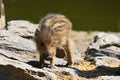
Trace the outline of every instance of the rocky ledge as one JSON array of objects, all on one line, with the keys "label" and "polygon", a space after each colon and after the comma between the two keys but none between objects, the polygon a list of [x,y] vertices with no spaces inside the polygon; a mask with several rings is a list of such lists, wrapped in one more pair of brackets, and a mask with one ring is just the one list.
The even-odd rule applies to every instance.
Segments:
[{"label": "rocky ledge", "polygon": [[[66,67],[65,64],[67,63],[65,59],[65,54],[63,50],[61,49],[57,50],[59,51],[57,52],[61,54],[56,56],[56,68],[52,69],[48,67],[40,68],[39,57],[39,55],[36,49],[34,41],[33,42],[34,37],[34,33],[37,26],[37,24],[33,24],[27,21],[19,20],[13,20],[15,21],[10,21],[7,26],[5,30],[0,30],[0,80],[97,80],[119,80],[120,78],[120,39],[119,34],[107,33],[101,32],[97,32],[93,35],[91,36],[94,36],[94,38],[90,37],[88,38],[92,40],[82,39],[82,43],[90,43],[90,44],[85,52],[81,52],[83,51],[78,48],[85,47],[78,44],[82,44],[78,37],[83,35],[86,34],[91,35],[85,32],[84,33],[73,31],[72,36],[73,37],[74,49],[75,57],[74,55],[75,63],[74,67]],[[46,65],[50,63],[46,61]]]}]

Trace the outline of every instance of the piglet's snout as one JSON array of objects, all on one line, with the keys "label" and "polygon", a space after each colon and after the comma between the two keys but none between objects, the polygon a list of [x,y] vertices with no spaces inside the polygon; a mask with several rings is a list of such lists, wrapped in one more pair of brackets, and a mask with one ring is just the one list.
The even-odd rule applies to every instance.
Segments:
[{"label": "piglet's snout", "polygon": [[44,53],[44,55],[43,55],[46,60],[52,60],[52,55],[49,53]]}]

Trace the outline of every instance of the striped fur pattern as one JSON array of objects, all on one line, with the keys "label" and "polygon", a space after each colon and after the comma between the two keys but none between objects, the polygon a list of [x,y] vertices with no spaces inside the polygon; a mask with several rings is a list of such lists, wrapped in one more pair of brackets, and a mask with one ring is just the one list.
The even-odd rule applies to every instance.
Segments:
[{"label": "striped fur pattern", "polygon": [[40,23],[39,24],[37,30],[36,28],[35,36],[35,40],[37,47],[38,50],[40,54],[40,58],[41,66],[44,66],[44,59],[49,60],[50,60],[50,67],[54,67],[55,66],[55,62],[56,50],[58,47],[64,47],[65,51],[66,49],[68,60],[68,65],[72,65],[73,63],[73,53],[71,39],[71,31],[72,25],[70,21],[63,15],[57,14],[49,14],[47,15],[41,19]]}]

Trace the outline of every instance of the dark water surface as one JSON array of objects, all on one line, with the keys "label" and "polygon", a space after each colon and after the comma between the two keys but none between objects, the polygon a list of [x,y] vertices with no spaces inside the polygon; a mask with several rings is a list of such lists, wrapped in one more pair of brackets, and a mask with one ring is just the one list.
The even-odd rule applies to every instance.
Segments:
[{"label": "dark water surface", "polygon": [[71,21],[73,24],[73,29],[76,30],[83,30],[87,31],[91,30],[108,31],[120,31],[120,0],[3,0],[3,1],[5,5],[6,19],[7,21],[19,19],[28,20],[35,23],[38,23],[40,19],[44,16],[49,13],[58,13],[66,15]]}]

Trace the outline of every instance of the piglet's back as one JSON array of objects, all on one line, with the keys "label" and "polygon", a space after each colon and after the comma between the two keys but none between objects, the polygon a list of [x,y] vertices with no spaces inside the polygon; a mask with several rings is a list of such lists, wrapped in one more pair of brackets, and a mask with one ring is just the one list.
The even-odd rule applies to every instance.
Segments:
[{"label": "piglet's back", "polygon": [[38,29],[39,27],[42,33],[42,31],[51,34],[49,33],[53,34],[51,33],[56,34],[62,34],[60,35],[64,34],[68,34],[70,31],[72,27],[72,25],[70,21],[69,22],[69,18],[68,20],[64,15],[56,14],[49,14],[47,15],[43,18],[41,20],[38,27]]}]

